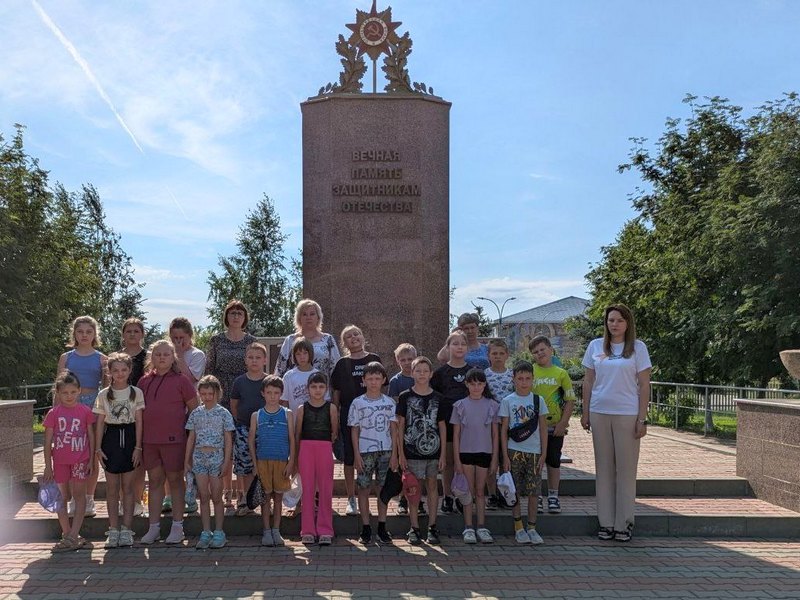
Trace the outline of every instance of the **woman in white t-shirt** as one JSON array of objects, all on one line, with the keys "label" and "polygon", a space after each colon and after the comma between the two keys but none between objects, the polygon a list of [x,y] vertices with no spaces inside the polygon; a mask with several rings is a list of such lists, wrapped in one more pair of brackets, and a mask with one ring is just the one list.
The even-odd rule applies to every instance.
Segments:
[{"label": "woman in white t-shirt", "polygon": [[636,338],[634,317],[629,308],[622,304],[607,306],[604,312],[604,337],[592,340],[588,346],[582,362],[586,370],[583,385],[583,410],[581,421],[584,430],[592,432],[596,472],[596,497],[599,526],[598,539],[605,540],[630,541],[633,532],[636,488],[636,478],[641,438],[646,435],[647,411],[649,401],[651,362],[647,348],[644,343]]}]

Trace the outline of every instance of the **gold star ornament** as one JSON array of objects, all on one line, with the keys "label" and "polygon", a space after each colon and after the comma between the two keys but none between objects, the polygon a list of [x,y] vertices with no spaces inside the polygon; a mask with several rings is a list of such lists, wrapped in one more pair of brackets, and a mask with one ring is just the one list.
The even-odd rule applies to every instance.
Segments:
[{"label": "gold star ornament", "polygon": [[374,62],[382,54],[388,54],[389,44],[396,45],[400,39],[395,31],[403,22],[392,22],[391,7],[379,13],[376,9],[376,0],[373,0],[372,7],[369,13],[357,9],[356,23],[346,25],[352,32],[348,43],[358,48],[358,55],[367,54]]}]

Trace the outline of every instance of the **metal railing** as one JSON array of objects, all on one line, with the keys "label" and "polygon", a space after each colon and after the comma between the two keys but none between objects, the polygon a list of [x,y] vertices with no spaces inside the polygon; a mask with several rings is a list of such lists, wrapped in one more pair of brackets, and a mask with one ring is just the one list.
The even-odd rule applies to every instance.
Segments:
[{"label": "metal railing", "polygon": [[714,419],[715,415],[736,419],[736,408],[735,399],[800,399],[800,390],[791,390],[775,388],[765,388],[725,386],[670,382],[651,382],[649,414],[667,415],[673,428],[681,429],[693,415],[703,414],[703,433],[708,434],[715,430]]}]

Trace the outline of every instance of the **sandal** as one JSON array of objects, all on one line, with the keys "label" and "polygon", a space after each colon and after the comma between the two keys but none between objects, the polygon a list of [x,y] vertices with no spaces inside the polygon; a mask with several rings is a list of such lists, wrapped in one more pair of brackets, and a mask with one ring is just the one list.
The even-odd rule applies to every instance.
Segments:
[{"label": "sandal", "polygon": [[56,544],[55,544],[51,550],[52,553],[58,553],[72,551],[76,550],[81,547],[80,541],[66,535]]},{"label": "sandal", "polygon": [[598,539],[605,541],[613,540],[615,536],[615,532],[612,528],[600,527],[597,534]]}]

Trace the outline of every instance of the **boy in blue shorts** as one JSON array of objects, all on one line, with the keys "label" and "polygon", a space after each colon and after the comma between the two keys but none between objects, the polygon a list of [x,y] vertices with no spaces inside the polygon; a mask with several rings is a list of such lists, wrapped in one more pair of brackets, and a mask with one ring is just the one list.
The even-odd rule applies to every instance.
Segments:
[{"label": "boy in blue shorts", "polygon": [[[561,512],[559,495],[561,452],[576,398],[571,380],[566,370],[553,364],[553,350],[550,340],[545,336],[536,336],[530,342],[529,349],[535,360],[533,392],[544,398],[548,408],[547,420],[548,438],[546,458],[548,486],[547,512],[556,514]],[[539,498],[539,513],[544,511],[542,498]]]},{"label": "boy in blue shorts", "polygon": [[[517,501],[512,509],[516,541],[521,544],[542,544],[543,540],[536,530],[537,500],[541,483],[541,472],[544,465],[547,443],[547,428],[546,417],[548,410],[544,399],[532,393],[533,381],[533,366],[528,361],[520,361],[513,366],[513,377],[515,392],[507,396],[502,400],[498,414],[501,419],[501,443],[504,473],[510,471],[516,488]],[[528,520],[527,531],[523,524],[521,514],[520,497],[528,497]]]}]

